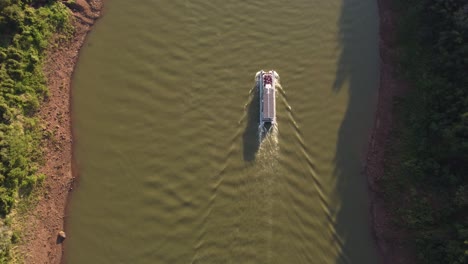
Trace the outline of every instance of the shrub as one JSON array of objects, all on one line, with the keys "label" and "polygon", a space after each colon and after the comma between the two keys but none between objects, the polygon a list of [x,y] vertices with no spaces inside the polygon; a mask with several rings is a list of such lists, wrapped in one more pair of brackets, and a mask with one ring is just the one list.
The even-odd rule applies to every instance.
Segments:
[{"label": "shrub", "polygon": [[[40,143],[43,133],[39,126],[39,122],[34,117],[40,105],[41,100],[47,95],[47,89],[45,85],[45,78],[41,67],[44,57],[44,52],[52,35],[61,31],[67,34],[70,32],[69,13],[65,7],[60,1],[42,0],[0,0],[0,142],[0,217],[8,214],[14,206],[16,198],[27,195],[44,180],[45,175],[37,173],[38,164],[41,160],[41,150]],[[15,242],[19,240],[19,233],[5,239],[6,235],[3,230],[0,234],[0,263],[7,263],[9,259],[8,251],[10,247],[6,241]]]},{"label": "shrub", "polygon": [[400,160],[388,165],[387,175],[391,175],[395,179],[382,181],[387,192],[385,197],[398,213],[394,220],[399,225],[411,230],[413,244],[417,246],[419,263],[468,263],[468,219],[466,215],[468,196],[468,179],[466,175],[468,163],[468,77],[466,70],[468,63],[468,15],[466,2],[453,0],[395,0],[399,18],[399,38],[398,42],[400,67],[399,72],[413,84],[414,88],[399,109],[402,113],[403,124],[395,135],[399,135],[398,146],[394,147],[389,160]]}]

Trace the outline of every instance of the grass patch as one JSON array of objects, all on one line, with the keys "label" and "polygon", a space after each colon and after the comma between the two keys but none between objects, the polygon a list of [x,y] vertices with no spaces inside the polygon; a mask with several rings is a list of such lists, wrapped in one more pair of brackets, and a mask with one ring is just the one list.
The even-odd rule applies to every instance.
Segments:
[{"label": "grass patch", "polygon": [[50,0],[0,0],[0,150],[0,216],[2,220],[0,224],[0,263],[18,262],[18,258],[10,256],[10,248],[21,241],[21,222],[33,204],[37,202],[38,197],[34,195],[36,186],[40,185],[46,176],[37,172],[42,163],[41,141],[49,135],[40,130],[39,119],[35,116],[41,103],[48,94],[45,77],[42,68],[46,50],[49,46],[53,36],[60,35],[52,45],[59,45],[72,34],[73,29],[70,22],[70,12],[60,1]]}]

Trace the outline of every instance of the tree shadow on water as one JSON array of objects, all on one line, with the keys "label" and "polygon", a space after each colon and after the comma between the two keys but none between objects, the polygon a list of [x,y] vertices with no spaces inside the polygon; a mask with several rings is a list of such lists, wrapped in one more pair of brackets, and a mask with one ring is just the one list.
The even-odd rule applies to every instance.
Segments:
[{"label": "tree shadow on water", "polygon": [[259,97],[258,88],[256,85],[253,90],[253,96],[250,96],[250,100],[247,106],[247,116],[246,118],[247,124],[243,134],[243,155],[244,161],[251,162],[255,161],[256,154],[259,150],[260,144],[258,136],[259,118]]},{"label": "tree shadow on water", "polygon": [[332,90],[336,93],[340,93],[343,89],[348,88],[348,101],[346,112],[338,133],[338,137],[334,162],[335,162],[336,191],[341,202],[336,218],[335,228],[337,233],[343,242],[341,250],[341,255],[336,263],[348,263],[371,264],[379,263],[376,247],[371,235],[370,216],[370,206],[368,200],[368,188],[366,179],[363,173],[363,162],[365,157],[368,137],[373,120],[375,100],[377,95],[379,75],[378,52],[378,12],[376,0],[343,0],[341,14],[338,26],[340,31],[340,55],[334,84]]}]

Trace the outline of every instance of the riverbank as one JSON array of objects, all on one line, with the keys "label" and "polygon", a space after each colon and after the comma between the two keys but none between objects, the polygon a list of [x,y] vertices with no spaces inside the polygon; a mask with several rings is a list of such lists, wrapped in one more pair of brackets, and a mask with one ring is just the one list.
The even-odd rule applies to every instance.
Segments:
[{"label": "riverbank", "polygon": [[394,107],[396,98],[403,95],[408,89],[408,84],[397,78],[396,70],[397,56],[396,38],[397,34],[397,18],[391,4],[392,0],[379,0],[378,4],[380,20],[380,34],[379,38],[380,60],[380,83],[377,108],[375,116],[374,126],[370,137],[365,169],[365,174],[367,178],[370,191],[370,208],[371,226],[379,253],[384,264],[403,263],[412,263],[411,251],[399,244],[404,238],[404,234],[395,229],[391,222],[392,214],[385,206],[383,196],[383,188],[378,182],[383,178],[386,155],[386,149],[389,143],[388,141],[396,122],[395,111]]},{"label": "riverbank", "polygon": [[397,244],[401,236],[398,232],[394,230],[390,222],[391,216],[384,204],[382,188],[379,184],[379,180],[384,176],[384,165],[386,148],[391,131],[395,124],[394,103],[395,98],[402,95],[407,89],[407,84],[397,78],[396,73],[396,17],[391,6],[391,0],[379,0],[378,4],[380,20],[380,34],[379,38],[380,60],[380,82],[377,108],[375,116],[374,127],[370,136],[365,171],[368,180],[370,191],[371,204],[370,213],[372,229],[379,253],[384,263],[407,263],[409,253]]},{"label": "riverbank", "polygon": [[[466,213],[468,208],[468,182],[466,177],[468,145],[464,144],[468,137],[468,117],[466,63],[463,59],[468,56],[465,36],[468,36],[468,26],[460,21],[467,21],[466,9],[468,5],[463,2],[417,0],[407,1],[393,0],[389,7],[384,0],[381,5],[382,17],[382,92],[385,97],[381,97],[379,103],[381,108],[377,114],[376,129],[371,144],[370,161],[367,172],[372,190],[374,227],[377,241],[387,263],[467,263],[468,218]],[[395,78],[396,61],[398,64],[398,76],[411,83],[411,90]],[[405,90],[409,91],[397,101],[396,107],[392,106],[392,98]],[[395,10],[392,15],[385,17],[385,10],[391,7]],[[390,82],[395,84],[393,88],[386,83],[389,72],[394,72],[390,77]],[[392,29],[387,26],[399,24],[397,30]],[[394,41],[398,30],[398,42]],[[394,91],[386,96],[385,91]],[[397,16],[398,23],[392,22]],[[384,116],[391,113],[397,116]]]},{"label": "riverbank", "polygon": [[44,67],[49,93],[47,100],[41,105],[39,116],[47,132],[51,135],[44,145],[44,155],[45,165],[40,169],[41,173],[47,175],[41,191],[41,197],[34,209],[28,215],[21,244],[17,251],[25,263],[61,263],[64,247],[57,238],[58,232],[64,229],[64,223],[66,219],[65,211],[69,194],[73,189],[73,184],[76,176],[73,172],[72,159],[72,145],[73,141],[71,127],[70,99],[71,91],[71,81],[75,65],[78,59],[78,53],[84,42],[87,34],[101,13],[103,0],[78,0],[69,6],[73,13],[73,24],[75,31],[71,40],[67,43],[49,49]]}]

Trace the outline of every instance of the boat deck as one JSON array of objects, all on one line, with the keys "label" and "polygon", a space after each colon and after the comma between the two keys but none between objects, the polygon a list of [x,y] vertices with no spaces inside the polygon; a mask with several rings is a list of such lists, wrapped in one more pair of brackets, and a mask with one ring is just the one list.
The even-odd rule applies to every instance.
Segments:
[{"label": "boat deck", "polygon": [[262,82],[263,86],[262,93],[262,121],[265,122],[274,122],[276,114],[275,97],[275,80],[273,75],[269,73],[263,75],[263,79]]},{"label": "boat deck", "polygon": [[272,88],[264,88],[263,91],[263,108],[262,106],[263,112],[263,121],[273,121],[276,115],[275,110],[276,109],[275,104],[275,94],[273,86]]}]

